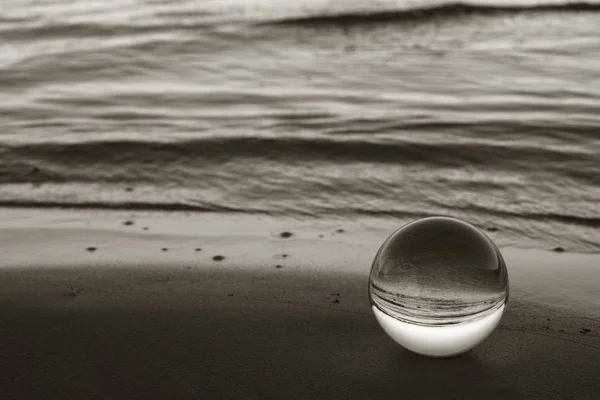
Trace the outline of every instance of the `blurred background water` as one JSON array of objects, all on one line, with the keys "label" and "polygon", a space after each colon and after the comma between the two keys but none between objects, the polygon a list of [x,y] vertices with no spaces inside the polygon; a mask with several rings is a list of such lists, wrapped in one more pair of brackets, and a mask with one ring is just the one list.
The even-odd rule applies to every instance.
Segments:
[{"label": "blurred background water", "polygon": [[86,207],[212,211],[294,216],[298,218],[395,219],[400,223],[426,215],[452,215],[493,231],[499,243],[536,247],[561,246],[580,252],[600,252],[600,1],[576,4],[557,1],[474,1],[458,5],[442,1],[264,0],[107,0],[100,2],[77,0],[4,0],[0,9],[0,206]]}]

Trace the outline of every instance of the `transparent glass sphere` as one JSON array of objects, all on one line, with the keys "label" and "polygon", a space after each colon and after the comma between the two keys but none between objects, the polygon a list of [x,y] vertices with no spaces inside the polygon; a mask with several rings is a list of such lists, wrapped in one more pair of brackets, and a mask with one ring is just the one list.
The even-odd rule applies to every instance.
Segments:
[{"label": "transparent glass sphere", "polygon": [[381,246],[373,261],[369,282],[369,292],[372,308],[377,320],[387,334],[405,348],[416,353],[433,357],[448,357],[468,351],[479,344],[491,334],[501,319],[509,294],[509,283],[507,269],[501,253],[489,237],[472,225],[454,218],[444,217],[429,217],[412,222],[395,231]]}]

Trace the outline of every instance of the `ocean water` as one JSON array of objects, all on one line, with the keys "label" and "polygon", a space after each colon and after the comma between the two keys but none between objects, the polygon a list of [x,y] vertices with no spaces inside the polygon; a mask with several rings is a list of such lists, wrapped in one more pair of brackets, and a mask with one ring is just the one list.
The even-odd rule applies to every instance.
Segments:
[{"label": "ocean water", "polygon": [[98,2],[78,0],[4,0],[0,9],[0,206],[77,207],[206,211],[282,215],[300,218],[395,219],[399,225],[420,216],[443,215],[458,217],[483,228],[499,229],[492,234],[497,243],[546,248],[557,246],[580,252],[600,252],[600,1],[574,3],[555,1],[473,1],[459,5],[441,1],[267,0],[109,0]]}]

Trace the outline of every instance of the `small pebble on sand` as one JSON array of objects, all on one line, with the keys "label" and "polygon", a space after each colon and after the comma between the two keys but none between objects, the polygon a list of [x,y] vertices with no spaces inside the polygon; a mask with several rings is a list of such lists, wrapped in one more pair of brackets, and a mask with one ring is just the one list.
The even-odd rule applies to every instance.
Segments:
[{"label": "small pebble on sand", "polygon": [[85,249],[89,252],[94,252],[98,249],[95,247],[94,247],[90,246],[92,247],[88,247]]},{"label": "small pebble on sand", "polygon": [[167,252],[169,249],[165,247],[161,249],[163,252]]},{"label": "small pebble on sand", "polygon": [[286,231],[280,233],[280,237],[285,238],[289,238],[294,235],[293,234],[293,233]]},{"label": "small pebble on sand", "polygon": [[500,229],[499,228],[492,226],[486,228],[486,231],[491,232],[496,232]]},{"label": "small pebble on sand", "polygon": [[200,247],[194,249],[196,250],[194,251],[198,252],[202,251],[202,248],[198,248]]},{"label": "small pebble on sand", "polygon": [[565,249],[564,248],[559,246],[560,247],[556,247],[552,250],[555,252],[565,252]]},{"label": "small pebble on sand", "polygon": [[123,225],[130,226],[134,224],[134,222],[130,220],[126,220],[128,221],[124,221],[123,224]]},{"label": "small pebble on sand", "polygon": [[213,260],[216,261],[221,261],[225,259],[225,257],[221,255],[215,255],[214,257],[213,255]]},{"label": "small pebble on sand", "polygon": [[279,265],[277,265],[274,267],[278,269],[282,268],[282,266],[278,264]]}]

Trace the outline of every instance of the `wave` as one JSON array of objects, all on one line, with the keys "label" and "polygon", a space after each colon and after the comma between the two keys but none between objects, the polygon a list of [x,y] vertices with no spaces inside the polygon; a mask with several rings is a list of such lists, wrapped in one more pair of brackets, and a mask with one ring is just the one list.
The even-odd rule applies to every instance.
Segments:
[{"label": "wave", "polygon": [[49,161],[81,166],[103,164],[109,166],[118,163],[122,165],[179,163],[196,167],[210,161],[229,160],[237,158],[246,159],[275,160],[284,162],[293,161],[324,161],[328,162],[365,161],[376,163],[409,164],[431,164],[436,166],[493,165],[507,165],[507,158],[518,164],[521,159],[529,164],[537,162],[595,162],[595,154],[581,151],[573,153],[561,148],[487,143],[478,142],[462,143],[451,142],[373,141],[358,139],[283,137],[239,137],[219,138],[208,138],[163,142],[129,140],[95,141],[75,143],[54,143],[26,144],[0,147],[8,163],[23,159]]},{"label": "wave", "polygon": [[543,220],[541,221],[549,220],[561,222],[573,225],[588,226],[586,227],[599,228],[600,226],[600,217],[588,217],[569,215],[560,214],[552,213],[525,213],[523,214],[518,214],[518,216],[526,219],[533,220]]},{"label": "wave", "polygon": [[0,207],[11,208],[46,208],[69,209],[95,209],[118,210],[149,211],[213,212],[224,213],[265,214],[264,212],[252,210],[239,209],[216,205],[199,205],[180,203],[161,203],[139,202],[109,202],[87,201],[74,202],[64,201],[9,200],[0,199]]},{"label": "wave", "polygon": [[[321,214],[336,217],[363,216],[378,218],[383,217],[403,220],[437,216],[454,216],[452,213],[404,211],[395,210],[355,208],[345,208],[321,210],[314,210],[310,214],[306,212],[285,210],[227,207],[222,205],[204,203],[200,204],[167,202],[99,201],[82,201],[23,200],[0,199],[0,207],[11,208],[89,209],[148,211],[188,212],[203,213],[219,213],[275,216],[279,215],[296,216],[317,216]],[[520,213],[489,209],[474,206],[461,210],[468,213],[482,212],[486,215],[491,215],[499,217],[508,217],[530,221],[545,222],[557,222],[569,225],[580,226],[591,228],[600,228],[600,217],[588,217],[551,213]]]},{"label": "wave", "polygon": [[569,12],[600,12],[600,3],[594,2],[566,2],[562,3],[546,3],[514,5],[494,4],[478,4],[458,2],[427,5],[415,5],[415,7],[400,10],[396,9],[357,11],[289,17],[261,22],[259,25],[288,25],[311,26],[349,25],[362,24],[385,23],[422,20],[443,19],[473,15],[497,15],[530,12],[554,12],[558,11]]},{"label": "wave", "polygon": [[[584,226],[591,228],[600,228],[600,217],[589,217],[577,215],[560,214],[549,212],[514,212],[475,205],[470,205],[466,207],[452,207],[455,209],[460,209],[466,212],[478,212],[482,214],[505,218],[517,218],[531,221],[548,222],[558,222],[570,225]],[[433,202],[445,208],[445,205],[433,201]]]},{"label": "wave", "polygon": [[[572,215],[549,213],[532,213],[528,212],[522,213],[510,212],[474,206],[468,208],[452,207],[468,213],[479,212],[484,215],[492,215],[498,217],[507,217],[542,222],[558,222],[570,225],[583,226],[593,228],[600,228],[600,217],[587,217]],[[405,218],[420,218],[436,216],[447,216],[452,217],[454,214],[450,212],[446,213],[411,212],[407,211],[352,208],[354,209],[343,210],[341,214],[351,214],[374,217]],[[335,210],[333,214],[336,215]],[[332,214],[332,212],[327,213]]]},{"label": "wave", "polygon": [[19,26],[0,30],[0,32],[5,40],[30,40],[34,38],[54,39],[63,38],[70,39],[76,37],[85,37],[104,38],[125,37],[133,35],[169,33],[185,31],[192,31],[203,30],[207,31],[213,24],[198,22],[191,24],[171,22],[165,22],[163,23],[129,24],[87,23],[59,23],[37,26]]}]

